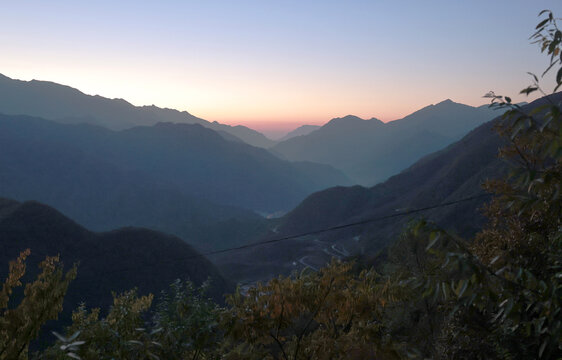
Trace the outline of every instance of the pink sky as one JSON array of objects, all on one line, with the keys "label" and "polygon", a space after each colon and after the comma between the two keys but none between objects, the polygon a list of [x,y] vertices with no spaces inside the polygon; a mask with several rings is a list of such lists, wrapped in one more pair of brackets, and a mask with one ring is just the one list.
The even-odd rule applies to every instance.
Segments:
[{"label": "pink sky", "polygon": [[88,94],[125,99],[135,105],[150,105],[185,110],[203,119],[235,125],[242,124],[273,135],[289,131],[302,124],[322,124],[333,118],[351,114],[364,118],[375,117],[384,121],[395,120],[423,107],[448,99],[477,107],[487,102],[482,97],[489,89],[523,102],[526,98],[516,94],[531,81],[526,71],[541,73],[548,61],[528,39],[538,21],[537,14],[544,8],[552,9],[559,17],[562,12],[561,0],[436,1],[364,1],[342,2],[324,0],[271,2],[237,1],[180,2],[174,1],[149,2],[100,0],[95,2],[25,0],[3,3],[0,21],[5,28],[18,31],[0,31],[0,72],[12,78],[47,80],[75,87]]}]

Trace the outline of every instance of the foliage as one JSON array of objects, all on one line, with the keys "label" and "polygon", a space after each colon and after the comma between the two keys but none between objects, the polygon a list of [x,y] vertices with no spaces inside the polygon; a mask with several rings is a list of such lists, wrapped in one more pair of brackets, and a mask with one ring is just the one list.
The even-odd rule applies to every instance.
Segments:
[{"label": "foliage", "polygon": [[[459,250],[457,240],[440,230],[436,225],[421,220],[410,225],[393,246],[389,250],[388,261],[384,264],[383,272],[390,277],[401,295],[387,310],[385,318],[390,336],[396,341],[400,341],[408,351],[402,353],[405,357],[424,358],[433,358],[438,357],[443,325],[447,318],[446,312],[455,306],[455,297],[451,295],[453,282],[461,277],[462,273],[442,266],[446,261],[447,251],[451,252]],[[442,251],[429,250],[436,242],[440,244]],[[479,351],[484,350],[480,344]]]},{"label": "foliage", "polygon": [[[471,350],[475,340],[494,349],[493,353],[481,357],[514,358],[559,358],[562,354],[562,315],[560,308],[562,293],[562,208],[560,188],[562,173],[562,118],[560,104],[548,96],[545,103],[526,113],[521,106],[512,103],[510,98],[489,93],[493,106],[506,110],[499,127],[500,133],[508,137],[510,144],[500,152],[501,156],[513,162],[516,166],[509,179],[487,183],[486,188],[495,193],[497,197],[485,208],[490,222],[470,245],[456,241],[458,250],[446,253],[446,259],[443,265],[444,271],[454,271],[459,277],[449,284],[436,281],[425,281],[425,288],[433,293],[441,289],[442,298],[455,295],[456,299],[444,329],[445,357],[457,358]],[[543,75],[558,66],[555,91],[562,83],[562,55],[560,49],[562,35],[551,12],[545,10],[546,18],[538,24],[536,33],[532,36],[550,56],[551,63]],[[527,94],[541,90],[537,76],[532,74],[535,83],[520,92]],[[441,243],[437,242],[432,250],[446,252]],[[479,328],[478,332],[469,332],[468,327]],[[474,341],[459,341],[467,336]]]},{"label": "foliage", "polygon": [[209,285],[207,284],[195,291],[192,283],[176,280],[170,287],[169,292],[163,292],[160,300],[152,313],[152,321],[147,320],[154,296],[138,296],[135,289],[121,294],[114,294],[114,303],[106,317],[100,319],[100,308],[88,311],[83,304],[72,315],[73,324],[66,329],[67,337],[59,335],[57,344],[47,349],[41,354],[36,354],[39,359],[64,359],[69,355],[68,348],[73,347],[71,355],[78,359],[186,359],[209,358],[217,345],[218,333],[218,318],[220,310],[216,304],[203,296]]},{"label": "foliage", "polygon": [[[135,290],[131,290],[118,295],[114,294],[114,302],[107,316],[103,319],[99,319],[100,309],[87,310],[83,304],[72,314],[72,324],[67,330],[68,336],[85,343],[79,345],[73,355],[82,359],[141,358],[141,353],[145,359],[150,357],[152,348],[158,345],[149,342],[145,333],[143,315],[151,305],[153,295],[138,297]],[[46,350],[40,358],[53,359],[63,359],[68,355],[65,348],[66,342],[64,337],[58,337],[58,344]]]},{"label": "foliage", "polygon": [[17,306],[14,306],[12,296],[15,288],[22,286],[21,280],[26,271],[25,259],[30,255],[30,249],[21,252],[17,260],[10,262],[8,276],[3,285],[0,294],[0,359],[27,359],[29,343],[38,336],[41,326],[48,320],[56,319],[62,308],[64,296],[70,283],[76,276],[76,266],[64,274],[63,266],[59,261],[59,256],[48,257],[38,266],[42,271],[33,282],[27,283],[23,292],[23,297]]},{"label": "foliage", "polygon": [[264,285],[260,284],[250,289],[247,295],[242,295],[239,290],[228,298],[231,308],[224,320],[234,345],[226,358],[242,359],[337,359],[353,357],[358,358],[396,358],[397,354],[392,347],[390,340],[384,337],[382,317],[385,306],[393,297],[387,282],[383,281],[374,271],[363,271],[355,275],[351,263],[339,263],[334,260],[330,265],[315,273],[302,273],[292,278],[279,277]]},{"label": "foliage", "polygon": [[219,328],[219,319],[222,313],[222,309],[209,299],[205,295],[209,287],[210,282],[206,282],[198,289],[194,289],[192,282],[182,282],[178,280],[171,284],[169,292],[163,292],[160,301],[157,305],[153,321],[157,340],[162,346],[160,353],[164,359],[182,359],[213,358],[214,350],[218,347],[223,335]]}]

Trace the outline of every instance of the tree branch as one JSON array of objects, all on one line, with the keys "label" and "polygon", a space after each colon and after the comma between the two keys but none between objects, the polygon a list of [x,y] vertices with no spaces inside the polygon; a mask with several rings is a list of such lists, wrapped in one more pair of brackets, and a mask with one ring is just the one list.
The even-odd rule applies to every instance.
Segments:
[{"label": "tree branch", "polygon": [[332,286],[334,279],[332,278],[331,277],[326,294],[322,297],[322,299],[317,308],[311,316],[306,325],[301,332],[298,337],[296,346],[293,359],[297,360],[298,351],[299,349],[302,338],[314,319],[317,315],[324,304],[327,297],[331,291]]}]

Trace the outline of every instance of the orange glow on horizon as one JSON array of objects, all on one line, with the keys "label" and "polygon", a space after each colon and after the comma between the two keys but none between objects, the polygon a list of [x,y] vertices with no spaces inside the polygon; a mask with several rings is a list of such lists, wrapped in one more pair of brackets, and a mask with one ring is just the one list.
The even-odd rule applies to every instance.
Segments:
[{"label": "orange glow on horizon", "polygon": [[[478,106],[488,103],[481,96],[487,91],[466,89],[459,85],[444,84],[441,88],[425,86],[403,90],[399,81],[386,87],[383,91],[375,86],[365,88],[360,93],[325,87],[322,91],[302,85],[299,91],[292,91],[292,84],[280,82],[277,86],[268,91],[254,83],[242,90],[236,88],[236,81],[225,88],[213,87],[213,80],[207,84],[205,79],[193,86],[187,81],[174,77],[175,72],[150,72],[146,69],[136,69],[147,74],[141,81],[134,70],[129,73],[120,72],[115,69],[99,69],[87,72],[70,67],[62,68],[62,66],[38,73],[28,71],[25,60],[14,65],[14,71],[4,73],[7,77],[28,81],[34,79],[54,82],[75,88],[89,95],[98,95],[109,98],[122,98],[136,106],[151,105],[185,111],[208,121],[215,121],[233,126],[242,125],[263,133],[271,137],[278,137],[303,125],[323,125],[334,118],[352,115],[365,119],[376,118],[384,122],[400,119],[426,106],[438,103],[448,98],[456,102],[472,106]],[[516,101],[530,101],[534,99],[521,96],[511,96]],[[514,94],[514,92],[506,88],[498,89],[497,93]],[[527,79],[522,75],[518,80],[524,84]]]},{"label": "orange glow on horizon", "polygon": [[[386,122],[399,119],[426,106],[451,98],[455,102],[475,106],[487,103],[481,96],[492,89],[498,94],[511,96],[514,102],[534,100],[516,94],[531,81],[526,71],[537,72],[544,68],[546,60],[527,39],[536,24],[536,14],[543,8],[559,7],[559,0],[551,0],[540,6],[533,2],[521,2],[516,6],[507,7],[500,2],[447,2],[434,6],[412,1],[406,6],[400,2],[360,2],[352,6],[343,2],[330,2],[282,4],[231,2],[164,2],[131,7],[127,2],[62,2],[56,5],[34,0],[7,3],[4,27],[19,30],[0,34],[3,52],[0,58],[0,73],[14,79],[51,81],[78,89],[86,94],[123,99],[137,106],[149,105],[185,111],[203,119],[233,125],[241,124],[262,131],[288,131],[305,124],[322,125],[334,118],[351,114],[364,119],[376,118]],[[490,39],[490,34],[509,41],[496,42]],[[545,90],[555,88],[548,81]]]}]

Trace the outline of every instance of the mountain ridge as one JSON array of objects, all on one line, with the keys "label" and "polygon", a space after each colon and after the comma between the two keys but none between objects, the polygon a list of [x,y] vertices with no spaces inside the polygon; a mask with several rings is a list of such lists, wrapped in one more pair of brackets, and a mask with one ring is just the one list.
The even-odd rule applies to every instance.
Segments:
[{"label": "mountain ridge", "polygon": [[0,115],[0,196],[13,198],[20,201],[37,200],[54,207],[81,224],[98,231],[130,225],[150,228],[179,236],[199,249],[212,250],[238,245],[251,241],[266,228],[265,220],[254,211],[266,214],[287,210],[312,192],[347,180],[331,167],[315,164],[292,163],[281,160],[264,150],[244,143],[227,141],[214,131],[197,124],[179,124],[165,123],[116,131],[89,124],[70,125],[33,117]]},{"label": "mountain ridge", "polygon": [[[225,271],[230,271],[240,279],[257,281],[253,274],[262,271],[271,272],[273,268],[288,274],[308,266],[321,267],[333,256],[342,254],[329,250],[336,248],[343,252],[360,255],[368,258],[376,255],[401,233],[408,223],[423,218],[436,223],[450,233],[463,237],[471,237],[480,229],[486,220],[480,210],[488,198],[481,186],[485,180],[503,178],[509,171],[508,164],[497,157],[499,148],[506,142],[493,129],[500,119],[500,115],[472,130],[462,138],[444,148],[423,157],[403,171],[372,187],[358,186],[329,188],[312,194],[291,211],[279,219],[275,234],[268,235],[265,239],[290,237],[296,234],[310,233],[314,234],[252,249],[236,258],[222,258],[215,262]],[[547,98],[541,98],[525,106],[523,110],[528,111],[549,101],[562,102],[562,92]],[[407,211],[438,205],[444,203],[452,204],[405,216],[393,216]],[[359,224],[332,231],[313,233],[319,230],[355,223]],[[369,219],[380,219],[375,222],[364,222]],[[245,263],[245,267],[237,266],[236,263]]]},{"label": "mountain ridge", "polygon": [[424,155],[440,149],[456,140],[473,128],[493,117],[492,110],[485,108],[477,108],[447,100],[427,106],[403,118],[385,123],[375,118],[365,120],[352,115],[333,119],[320,128],[306,135],[292,138],[281,142],[272,147],[272,151],[289,160],[306,160],[330,165],[341,170],[359,185],[371,186],[402,170]]},{"label": "mountain ridge", "polygon": [[158,107],[154,105],[135,106],[121,98],[110,99],[99,95],[89,95],[75,88],[50,81],[36,80],[25,81],[10,78],[0,73],[0,112],[12,115],[27,115],[40,117],[65,123],[77,123],[84,122],[102,126],[114,130],[120,130],[141,125],[151,125],[160,122],[197,123],[214,130],[226,132],[253,146],[264,147],[272,146],[275,142],[255,130],[242,126],[234,127],[216,122],[210,122],[195,116],[186,111]]},{"label": "mountain ridge", "polygon": [[284,136],[277,141],[280,142],[295,137],[309,134],[309,133],[314,131],[320,128],[322,126],[318,125],[302,125],[289,132]]}]

